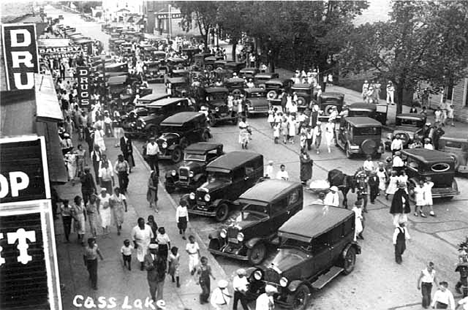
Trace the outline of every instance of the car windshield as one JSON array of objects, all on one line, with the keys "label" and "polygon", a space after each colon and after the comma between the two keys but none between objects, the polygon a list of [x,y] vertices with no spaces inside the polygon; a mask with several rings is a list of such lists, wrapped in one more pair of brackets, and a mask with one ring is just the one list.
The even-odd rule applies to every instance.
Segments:
[{"label": "car windshield", "polygon": [[243,209],[241,213],[241,220],[244,221],[256,221],[261,219],[262,218],[268,217],[268,213],[267,206],[264,206],[252,204],[247,204]]},{"label": "car windshield", "polygon": [[185,153],[184,161],[200,161],[205,162],[206,160],[206,155],[204,154],[195,154]]},{"label": "car windshield", "polygon": [[358,136],[375,135],[381,135],[381,128],[379,127],[363,127],[359,128],[355,127],[354,130],[354,135]]},{"label": "car windshield", "polygon": [[308,257],[307,251],[296,248],[289,247],[285,247],[280,249],[271,264],[275,266],[285,265],[284,264],[284,262],[287,261],[289,266],[294,266],[299,264],[306,260]]},{"label": "car windshield", "polygon": [[263,92],[249,92],[251,93],[247,93],[247,96],[250,98],[255,98],[264,97],[265,95],[265,93]]},{"label": "car windshield", "polygon": [[161,108],[159,107],[151,107],[149,110],[149,114],[160,114],[161,112]]},{"label": "car windshield", "polygon": [[423,122],[411,119],[397,118],[397,123],[396,125],[400,126],[417,127],[421,127],[423,126]]},{"label": "car windshield", "polygon": [[217,172],[208,172],[208,183],[212,183],[216,181],[230,182],[231,180],[231,176],[229,173]]}]

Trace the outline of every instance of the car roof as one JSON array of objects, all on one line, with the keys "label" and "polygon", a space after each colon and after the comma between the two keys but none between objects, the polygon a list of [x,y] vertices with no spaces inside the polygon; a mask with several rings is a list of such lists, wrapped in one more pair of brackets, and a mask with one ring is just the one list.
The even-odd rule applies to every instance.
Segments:
[{"label": "car roof", "polygon": [[147,105],[145,106],[150,108],[153,107],[160,107],[173,104],[181,101],[185,101],[189,99],[183,98],[165,98],[158,100]]},{"label": "car roof", "polygon": [[311,84],[300,83],[296,83],[292,85],[292,89],[296,88],[300,88],[305,89],[313,88],[313,85]]},{"label": "car roof", "polygon": [[244,164],[249,161],[258,157],[263,157],[263,155],[254,152],[242,151],[234,151],[221,156],[206,166],[215,169],[218,168],[225,170],[231,170],[239,166]]},{"label": "car roof", "polygon": [[440,136],[440,140],[446,140],[450,141],[461,142],[468,143],[468,138],[463,138],[451,136],[445,135],[444,134],[441,138]]},{"label": "car roof", "polygon": [[188,80],[184,77],[175,77],[173,78],[167,78],[167,81],[172,84],[173,83],[186,83],[187,81]]},{"label": "car roof", "polygon": [[278,198],[282,196],[293,189],[297,188],[302,190],[302,184],[288,181],[273,179],[267,179],[257,184],[253,187],[249,189],[240,196],[239,199],[242,200],[259,201],[268,203],[272,202]]},{"label": "car roof", "polygon": [[110,68],[124,66],[128,64],[125,63],[117,63],[113,64],[110,64],[106,66],[106,68]]},{"label": "car roof", "polygon": [[258,71],[258,69],[254,67],[247,67],[242,69],[241,68],[240,72],[247,72]]},{"label": "car roof", "polygon": [[223,92],[227,93],[230,91],[225,87],[207,87],[209,88],[205,88],[205,92],[208,93],[214,93]]},{"label": "car roof", "polygon": [[372,118],[366,117],[348,117],[347,116],[346,121],[355,127],[358,127],[356,128],[371,126],[382,127],[382,124],[378,121]]},{"label": "car roof", "polygon": [[447,153],[441,151],[424,149],[425,148],[417,148],[413,149],[406,149],[402,151],[402,154],[418,159],[419,161],[426,162],[432,162],[445,161],[454,162],[455,160],[452,156]]},{"label": "car roof", "polygon": [[259,73],[255,75],[255,78],[270,78],[274,75],[277,75],[277,73]]},{"label": "car roof", "polygon": [[309,243],[314,238],[332,229],[351,217],[354,217],[354,212],[350,210],[339,207],[327,206],[328,210],[324,211],[324,205],[308,205],[292,217],[279,228],[278,234],[280,237],[294,239]]},{"label": "car roof", "polygon": [[238,83],[242,82],[243,84],[244,80],[243,78],[236,77],[238,78],[234,77],[232,78],[230,78],[226,81],[229,83]]},{"label": "car roof", "polygon": [[289,80],[289,81],[293,81],[291,79],[285,78],[277,78],[264,82],[267,84],[283,84]]},{"label": "car roof", "polygon": [[192,144],[188,146],[185,150],[185,152],[187,152],[199,154],[203,154],[208,151],[216,149],[220,147],[223,147],[223,144],[219,143],[205,142],[200,142],[198,143]]},{"label": "car roof", "polygon": [[343,93],[333,92],[324,92],[319,96],[323,98],[336,97],[343,97],[343,99],[345,95]]},{"label": "car roof", "polygon": [[164,126],[177,126],[181,127],[186,123],[201,116],[205,117],[205,114],[197,112],[193,112],[189,111],[187,112],[181,112],[173,115],[169,117],[162,121],[161,125]]},{"label": "car roof", "polygon": [[423,121],[426,119],[426,116],[413,113],[401,113],[396,115],[397,118],[401,118],[410,120]]},{"label": "car roof", "polygon": [[175,69],[171,71],[174,73],[187,73],[188,75],[189,71],[188,70],[182,69]]},{"label": "car roof", "polygon": [[364,102],[356,102],[348,105],[347,108],[356,109],[369,109],[376,110],[377,108],[375,104],[368,103]]},{"label": "car roof", "polygon": [[[153,93],[140,98],[137,100],[138,102],[143,101],[153,101],[167,98],[168,97],[168,95],[166,94],[157,93]],[[182,99],[180,98],[168,98],[169,99]]]},{"label": "car roof", "polygon": [[263,92],[267,91],[263,88],[246,88],[243,90],[247,93],[251,93]]}]

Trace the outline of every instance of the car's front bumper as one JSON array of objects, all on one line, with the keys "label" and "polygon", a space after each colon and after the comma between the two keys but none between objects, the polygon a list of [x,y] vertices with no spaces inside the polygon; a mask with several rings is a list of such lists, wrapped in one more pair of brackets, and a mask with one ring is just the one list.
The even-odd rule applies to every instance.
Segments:
[{"label": "car's front bumper", "polygon": [[236,248],[238,247],[232,247],[229,243],[225,245],[219,250],[212,249],[208,249],[213,255],[226,256],[224,257],[234,258],[234,259],[247,261],[248,259],[247,255],[246,255],[242,253],[241,255],[241,252],[245,252],[245,250],[243,246]]},{"label": "car's front bumper", "polygon": [[433,187],[432,190],[432,198],[439,198],[452,197],[460,194],[460,192],[456,189],[452,187],[436,188]]}]

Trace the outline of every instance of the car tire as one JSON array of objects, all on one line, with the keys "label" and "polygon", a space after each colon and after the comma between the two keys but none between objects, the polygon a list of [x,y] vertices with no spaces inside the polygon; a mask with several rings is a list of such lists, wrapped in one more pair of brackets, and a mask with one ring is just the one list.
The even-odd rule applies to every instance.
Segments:
[{"label": "car tire", "polygon": [[209,141],[210,137],[210,133],[208,131],[204,131],[202,134],[201,139],[204,143],[205,142]]},{"label": "car tire", "polygon": [[213,70],[213,65],[207,65],[206,68],[206,70],[211,71]]},{"label": "car tire", "polygon": [[229,208],[227,204],[226,203],[222,203],[220,204],[219,204],[216,210],[215,219],[219,222],[223,222],[228,218],[229,212]]},{"label": "car tire", "polygon": [[350,247],[346,253],[346,254],[343,259],[343,272],[345,275],[349,275],[353,271],[355,267],[356,257],[356,250],[354,247]]},{"label": "car tire", "polygon": [[334,105],[327,105],[324,110],[324,115],[330,115],[333,108],[334,107],[336,106]]},{"label": "car tire", "polygon": [[218,239],[211,239],[209,243],[209,247],[207,248],[214,250],[219,251],[221,247],[220,243]]},{"label": "car tire", "polygon": [[300,95],[297,99],[297,106],[301,108],[303,108],[307,107],[307,102],[305,98],[301,96]]},{"label": "car tire", "polygon": [[267,98],[267,99],[271,100],[276,99],[278,95],[276,91],[275,90],[272,90],[268,91],[266,96]]},{"label": "car tire", "polygon": [[375,151],[377,148],[377,144],[375,140],[370,139],[366,139],[361,143],[360,147],[363,153],[367,155],[372,155]]},{"label": "car tire", "polygon": [[170,185],[166,185],[165,188],[167,193],[171,194],[175,192],[175,187]]},{"label": "car tire", "polygon": [[297,310],[305,310],[307,307],[309,303],[310,297],[310,288],[304,284],[301,284],[292,295],[288,295],[287,302],[290,306],[290,309]]},{"label": "car tire", "polygon": [[175,163],[179,163],[183,158],[183,152],[181,148],[179,147],[175,147],[172,153],[171,158],[172,162]]},{"label": "car tire", "polygon": [[347,158],[350,159],[353,157],[353,153],[350,152],[350,149],[348,144],[346,144],[345,149],[345,153]]},{"label": "car tire", "polygon": [[237,96],[241,96],[242,94],[241,90],[237,89],[234,89],[232,92],[232,96],[236,97]]},{"label": "car tire", "polygon": [[266,257],[267,252],[266,245],[262,242],[257,242],[252,248],[248,250],[247,254],[248,260],[252,265],[258,265],[262,263],[262,262]]}]

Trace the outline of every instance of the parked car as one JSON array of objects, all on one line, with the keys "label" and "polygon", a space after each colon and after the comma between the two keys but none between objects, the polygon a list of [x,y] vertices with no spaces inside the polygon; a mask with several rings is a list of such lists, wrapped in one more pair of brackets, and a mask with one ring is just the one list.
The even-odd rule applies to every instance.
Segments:
[{"label": "parked car", "polygon": [[376,120],[368,117],[347,117],[345,118],[341,118],[340,123],[336,132],[336,146],[340,147],[345,151],[347,158],[351,158],[355,154],[360,154],[371,155],[375,158],[380,158],[384,150],[384,145],[381,138],[382,130],[382,124]]},{"label": "parked car", "polygon": [[245,104],[247,116],[249,116],[252,114],[268,114],[269,108],[269,103],[266,97],[266,93],[265,89],[261,88],[246,88],[244,90],[245,100]]},{"label": "parked car", "polygon": [[[211,61],[207,61],[206,58],[211,57],[215,56],[214,55],[210,53],[206,53],[202,52],[203,53],[200,53],[193,55],[193,59],[195,66],[199,68],[199,69],[203,69],[204,68],[208,70],[208,67],[207,69],[206,65],[209,64],[212,66],[214,65],[214,61],[216,61],[216,57],[211,64]],[[212,67],[209,70],[210,70],[214,69]]]},{"label": "parked car", "polygon": [[410,113],[404,113],[396,115],[395,123],[395,127],[392,133],[388,134],[385,140],[385,145],[386,149],[390,150],[391,144],[396,135],[399,135],[403,142],[403,148],[408,148],[409,144],[413,143],[416,138],[420,140],[423,138],[422,129],[426,122],[426,116],[420,114]]},{"label": "parked car", "polygon": [[297,96],[297,105],[299,109],[305,109],[309,107],[314,95],[314,89],[313,85],[309,84],[295,84],[291,86],[291,91],[295,92]]},{"label": "parked car", "polygon": [[242,194],[236,202],[242,207],[239,215],[234,222],[227,227],[220,230],[215,234],[209,236],[210,240],[208,250],[215,255],[220,255],[242,260],[247,260],[254,265],[260,264],[265,258],[267,254],[267,247],[274,242],[278,241],[277,234],[279,227],[284,224],[287,220],[303,208],[303,190],[301,184],[281,180],[269,179],[259,183]]},{"label": "parked car", "polygon": [[252,80],[255,76],[255,75],[259,73],[259,69],[254,67],[247,67],[240,70],[239,75],[242,78],[252,78]]},{"label": "parked car", "polygon": [[231,121],[235,126],[238,121],[238,117],[236,112],[231,109],[231,111],[227,105],[227,97],[230,91],[225,87],[210,87],[205,89],[205,99],[209,110],[209,114],[208,118],[210,126],[214,127],[221,122],[227,121]]},{"label": "parked car", "polygon": [[266,284],[274,285],[278,289],[278,293],[274,295],[275,304],[287,309],[306,310],[311,299],[311,292],[322,288],[341,273],[348,275],[355,269],[356,255],[361,253],[361,247],[354,241],[355,227],[355,217],[354,212],[343,208],[329,206],[327,212],[323,212],[323,205],[309,205],[295,215],[279,228],[278,234],[281,241],[279,249],[273,258],[255,269],[250,269],[248,275],[250,282],[249,293],[256,296],[263,292]]},{"label": "parked car", "polygon": [[370,103],[362,102],[357,102],[349,104],[345,104],[342,109],[340,116],[343,117],[357,117],[359,116],[364,117],[368,117],[373,118],[377,120],[383,125],[385,125],[387,120],[388,106],[387,104],[382,104],[382,105]]},{"label": "parked car", "polygon": [[162,99],[168,98],[169,96],[168,94],[160,93],[154,93],[156,94],[152,94],[141,97],[137,99],[137,105],[147,105],[153,103]]},{"label": "parked car", "polygon": [[233,78],[226,79],[225,86],[229,91],[233,93],[233,95],[238,95],[242,94],[242,91],[245,87],[245,80],[241,78],[239,78],[233,77]]},{"label": "parked car", "polygon": [[184,153],[184,163],[178,167],[167,172],[165,178],[165,188],[168,193],[172,193],[179,188],[186,190],[195,190],[207,181],[206,165],[215,159],[224,154],[223,149],[223,144],[206,142],[199,142],[186,147]]},{"label": "parked car", "polygon": [[172,92],[172,97],[184,97],[189,93],[190,89],[189,83],[187,78],[185,77],[174,77],[172,78],[167,78],[167,83],[170,83],[171,88]]},{"label": "parked car", "polygon": [[277,79],[279,78],[279,74],[277,73],[257,73],[254,77],[253,79],[256,86],[257,87],[261,88],[265,88],[265,82],[270,80],[273,79]]},{"label": "parked car", "polygon": [[161,65],[159,62],[151,61],[153,62],[148,62],[145,64],[146,68],[145,73],[145,79],[146,79],[148,83],[163,83],[164,81],[164,71],[160,70]]},{"label": "parked car", "polygon": [[265,87],[267,94],[267,99],[273,101],[271,100],[276,100],[278,97],[283,91],[288,92],[293,84],[294,84],[292,80],[290,79],[284,79],[278,78],[280,79],[273,79],[265,82]]},{"label": "parked car", "polygon": [[165,98],[146,105],[143,107],[148,110],[147,114],[139,117],[135,120],[131,119],[126,126],[122,126],[125,132],[135,137],[148,136],[152,136],[154,137],[159,135],[159,126],[164,119],[170,116],[180,112],[193,110],[191,106],[191,102],[185,98]]},{"label": "parked car", "polygon": [[338,112],[341,112],[344,104],[344,99],[345,95],[341,93],[333,92],[324,92],[317,98],[317,102],[319,106],[320,110],[324,111],[324,115],[328,116],[331,112],[333,107],[337,108]]},{"label": "parked car", "polygon": [[160,150],[159,159],[170,159],[174,163],[180,162],[184,157],[184,149],[191,144],[202,141],[206,142],[212,137],[209,129],[207,126],[207,120],[205,114],[196,112],[180,112],[164,119],[160,125],[160,130],[162,133],[156,141]]},{"label": "parked car", "polygon": [[245,66],[245,62],[234,62],[230,61],[226,63],[226,68],[231,71],[237,73],[239,73],[241,69],[243,69]]},{"label": "parked car", "polygon": [[455,168],[456,172],[463,174],[468,174],[468,138],[462,138],[452,137],[447,135],[443,135],[439,140],[439,150],[443,152],[447,153],[452,156],[455,160]]},{"label": "parked car", "polygon": [[402,150],[402,156],[406,163],[406,172],[408,176],[408,191],[411,197],[414,199],[414,188],[419,182],[419,180],[425,180],[427,176],[431,178],[434,185],[432,188],[432,198],[452,198],[454,196],[459,194],[458,187],[455,177],[455,159],[451,155],[444,152],[419,148]]},{"label": "parked car", "polygon": [[255,185],[260,178],[263,177],[263,155],[257,153],[244,151],[236,151],[226,154],[218,158],[207,165],[206,170],[208,174],[207,182],[200,187],[196,191],[182,197],[188,201],[188,209],[189,213],[199,215],[213,217],[220,222],[225,221],[233,207],[235,206],[233,202],[246,190]]}]

